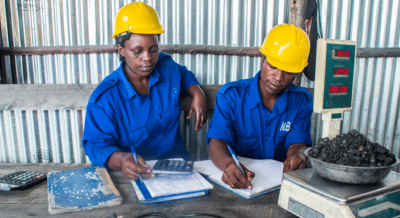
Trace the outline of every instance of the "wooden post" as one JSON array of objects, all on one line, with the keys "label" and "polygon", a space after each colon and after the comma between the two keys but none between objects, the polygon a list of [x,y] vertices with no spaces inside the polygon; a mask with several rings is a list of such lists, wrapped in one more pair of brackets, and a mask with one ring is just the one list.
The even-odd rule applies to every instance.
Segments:
[{"label": "wooden post", "polygon": [[[305,24],[304,20],[305,20],[307,4],[307,0],[290,0],[289,7],[289,24],[293,24],[305,31]],[[300,86],[301,79],[302,75],[302,73],[299,74],[301,75],[296,76],[295,80],[294,80],[293,84]]]}]

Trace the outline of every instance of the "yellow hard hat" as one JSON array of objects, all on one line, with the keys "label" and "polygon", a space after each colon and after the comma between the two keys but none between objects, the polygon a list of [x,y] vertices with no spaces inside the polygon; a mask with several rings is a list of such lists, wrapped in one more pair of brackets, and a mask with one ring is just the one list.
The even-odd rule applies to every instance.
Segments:
[{"label": "yellow hard hat", "polygon": [[294,73],[301,73],[308,64],[307,60],[309,55],[310,47],[310,43],[308,37],[304,31],[294,25],[288,24],[282,24],[276,26],[270,31],[261,47],[259,49],[261,53],[265,55],[268,62],[275,67],[283,71]]},{"label": "yellow hard hat", "polygon": [[165,31],[160,23],[158,15],[156,11],[150,6],[144,3],[140,2],[132,3],[126,5],[120,9],[116,16],[115,23],[115,30],[113,34],[113,38],[121,34],[126,32],[130,32],[140,34],[160,34],[165,32]]}]

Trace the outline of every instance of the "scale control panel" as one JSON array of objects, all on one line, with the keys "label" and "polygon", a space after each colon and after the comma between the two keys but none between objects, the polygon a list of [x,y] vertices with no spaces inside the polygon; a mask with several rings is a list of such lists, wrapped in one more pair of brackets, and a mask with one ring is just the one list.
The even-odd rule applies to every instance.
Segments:
[{"label": "scale control panel", "polygon": [[356,42],[352,41],[327,39],[320,38],[317,43],[317,57],[315,86],[314,99],[314,112],[319,113],[329,113],[334,116],[335,113],[339,115],[340,113],[340,117],[334,117],[331,119],[340,118],[343,111],[348,111],[352,109],[353,92],[355,75],[354,74],[355,70],[356,50]]}]

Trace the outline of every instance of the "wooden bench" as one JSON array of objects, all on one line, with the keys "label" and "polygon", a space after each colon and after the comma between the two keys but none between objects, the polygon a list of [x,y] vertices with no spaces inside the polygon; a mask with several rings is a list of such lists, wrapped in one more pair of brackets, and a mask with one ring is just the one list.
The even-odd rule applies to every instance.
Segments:
[{"label": "wooden bench", "polygon": [[[43,110],[47,111],[58,110],[85,110],[90,96],[93,91],[97,86],[97,84],[31,84],[27,85],[0,85],[0,111],[8,111]],[[194,116],[189,120],[184,119],[186,118],[191,100],[190,96],[181,99],[182,110],[184,111],[181,116],[180,127],[181,125],[181,132],[187,148],[194,160],[200,160],[209,159],[208,150],[206,143],[206,134],[208,129],[208,125],[211,119],[215,104],[215,100],[218,89],[223,85],[202,85],[204,91],[207,99],[209,114],[209,119],[202,129],[199,133],[194,131],[194,127],[195,121]],[[85,161],[76,160],[69,163],[84,163]],[[79,138],[80,143],[82,136],[73,136]],[[313,88],[308,90],[313,94]],[[84,122],[84,113],[81,121]],[[8,140],[0,138],[3,142]],[[19,146],[17,144],[6,146]],[[7,137],[2,135],[0,133],[0,137]],[[58,162],[49,160],[49,162]],[[83,123],[78,124],[83,126]]]}]

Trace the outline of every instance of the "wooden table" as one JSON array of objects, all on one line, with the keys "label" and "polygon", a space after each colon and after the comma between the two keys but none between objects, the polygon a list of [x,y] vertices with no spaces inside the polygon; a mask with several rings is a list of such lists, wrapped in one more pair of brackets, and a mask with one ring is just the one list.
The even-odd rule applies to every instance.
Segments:
[{"label": "wooden table", "polygon": [[[279,195],[279,191],[272,192],[253,199],[247,200],[213,183],[214,189],[206,196],[189,199],[151,204],[140,204],[137,199],[130,181],[123,177],[122,171],[109,171],[112,179],[123,198],[124,204],[112,207],[53,215],[48,213],[48,205],[47,182],[43,182],[28,189],[21,191],[0,191],[0,217],[15,217],[19,218],[28,217],[52,217],[56,218],[63,217],[83,217],[110,218],[114,213],[125,218],[135,217],[149,213],[161,213],[171,217],[176,217],[196,213],[206,213],[213,214],[229,218],[236,217],[240,218],[247,217],[271,217],[275,218],[292,217],[296,216],[282,210],[277,204]],[[83,164],[0,164],[0,177],[17,170],[31,171],[45,173],[52,171],[91,167],[91,165]]]}]

